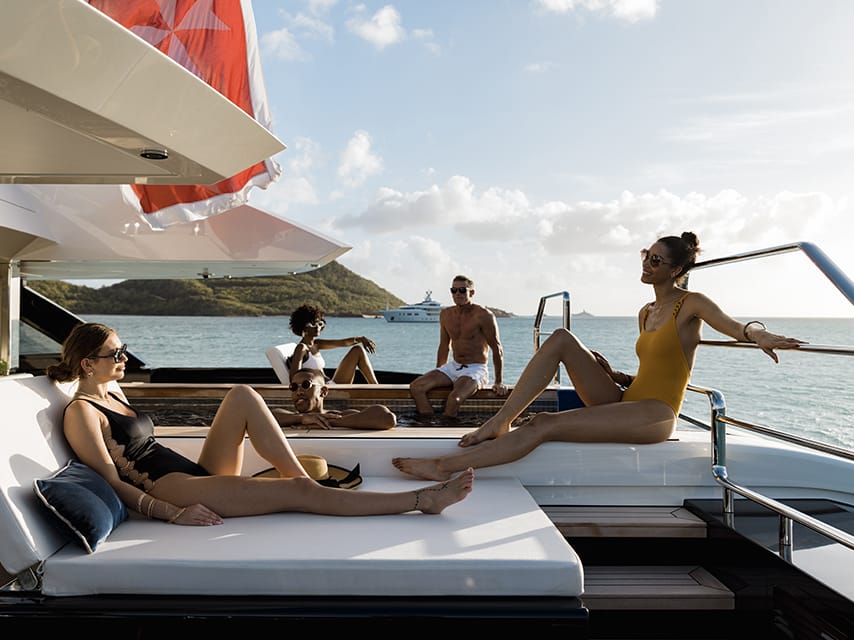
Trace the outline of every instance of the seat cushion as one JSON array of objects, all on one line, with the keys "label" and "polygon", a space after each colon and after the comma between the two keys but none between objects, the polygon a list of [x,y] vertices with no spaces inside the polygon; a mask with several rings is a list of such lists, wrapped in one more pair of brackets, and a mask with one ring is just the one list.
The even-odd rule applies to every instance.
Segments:
[{"label": "seat cushion", "polygon": [[[578,556],[518,481],[510,479],[476,479],[471,495],[437,515],[413,513],[373,516],[328,516],[306,513],[279,513],[259,516],[226,518],[222,525],[207,527],[178,526],[161,521],[132,518],[116,530],[94,554],[86,554],[70,544],[48,559],[43,566],[43,593],[47,595],[127,594],[194,595],[401,596],[579,596],[583,589],[583,570]],[[400,478],[365,477],[364,484],[350,494],[368,491],[410,491],[430,483]]]},{"label": "seat cushion", "polygon": [[114,490],[102,476],[84,464],[72,459],[66,466],[47,478],[34,480],[34,489],[36,494],[70,536],[81,544],[88,553],[92,553],[109,535],[116,527],[127,519],[128,513],[126,507]]},{"label": "seat cushion", "polygon": [[286,385],[290,383],[289,373],[289,369],[287,365],[287,360],[293,353],[297,343],[286,343],[271,347],[264,352],[278,378],[281,383]]}]

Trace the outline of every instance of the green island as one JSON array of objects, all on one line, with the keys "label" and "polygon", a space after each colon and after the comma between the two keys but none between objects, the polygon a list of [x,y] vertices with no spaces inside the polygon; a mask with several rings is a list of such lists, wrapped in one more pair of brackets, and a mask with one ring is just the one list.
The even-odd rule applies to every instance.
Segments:
[{"label": "green island", "polygon": [[[329,316],[346,317],[373,316],[383,309],[401,306],[407,302],[334,261],[316,270],[296,275],[237,278],[146,280],[127,280],[99,288],[77,285],[59,280],[29,280],[27,286],[76,314],[85,315],[216,316],[289,316],[293,310],[302,304],[309,303],[321,306]],[[510,317],[510,313],[490,307],[497,317]]]}]

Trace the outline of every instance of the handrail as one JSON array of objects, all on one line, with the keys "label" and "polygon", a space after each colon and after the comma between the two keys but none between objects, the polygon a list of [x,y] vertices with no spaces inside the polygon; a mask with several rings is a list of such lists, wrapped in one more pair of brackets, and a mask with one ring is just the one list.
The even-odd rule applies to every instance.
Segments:
[{"label": "handrail", "polygon": [[[533,333],[533,352],[536,353],[540,346],[540,329],[544,314],[546,301],[551,298],[560,296],[563,301],[563,327],[568,330],[570,329],[571,308],[570,305],[570,295],[568,291],[562,291],[550,294],[541,297],[539,302],[538,309],[534,322]],[[555,383],[560,383],[560,367],[558,367],[554,379]]]},{"label": "handrail", "polygon": [[797,242],[784,245],[741,253],[726,257],[697,262],[692,270],[707,268],[748,260],[797,251],[803,252],[814,263],[830,282],[840,290],[850,303],[854,304],[854,282],[820,249],[811,242]]},{"label": "handrail", "polygon": [[[780,519],[778,553],[789,562],[792,558],[792,521],[797,522],[849,548],[854,550],[854,536],[765,495],[737,484],[730,479],[726,465],[726,423],[854,461],[854,452],[750,423],[727,417],[724,396],[718,391],[689,384],[687,390],[707,394],[711,408],[710,428],[712,444],[711,470],[714,481],[723,487],[723,518],[728,527],[734,525],[734,494],[738,494],[777,513]],[[695,263],[694,270],[797,251],[803,252],[850,302],[854,305],[854,282],[817,246],[808,242],[798,242]],[[569,329],[570,308],[569,293],[565,291],[541,297],[534,325],[534,352],[540,347],[540,328],[546,300],[561,295],[564,301],[564,327]],[[854,348],[848,346],[814,345],[799,345],[799,351],[840,355],[854,355]],[[757,344],[738,341],[700,340],[703,345],[759,349]],[[700,426],[707,426],[692,418],[680,414],[680,418]]]},{"label": "handrail", "polygon": [[[854,461],[854,451],[815,440],[794,435],[765,426],[739,420],[720,412],[719,417],[720,421],[749,431],[768,436],[800,446]],[[705,430],[712,431],[710,426],[692,417],[680,414],[679,418]],[[706,394],[713,393],[721,395],[720,392],[689,384],[688,391]]]},{"label": "handrail", "polygon": [[[723,396],[720,392],[689,385],[689,390],[704,393],[708,396],[711,408],[711,424],[712,454],[711,467],[714,480],[723,487],[723,516],[727,526],[734,526],[734,494],[738,494],[776,512],[780,517],[778,552],[785,559],[791,561],[792,547],[792,522],[795,521],[849,548],[854,550],[854,536],[769,497],[733,482],[729,477],[726,462],[726,424],[742,428],[848,459],[854,461],[854,453],[835,447],[728,417]],[[720,258],[699,262],[694,266],[694,270],[797,251],[803,252],[850,302],[854,305],[854,284],[823,251],[810,242],[797,242],[790,244],[742,253]],[[843,355],[854,355],[854,348],[846,346],[824,345],[799,345],[799,351]],[[748,348],[759,348],[755,344],[737,341],[719,341],[701,340],[702,345]]]},{"label": "handrail", "polygon": [[[778,554],[790,562],[793,545],[792,521],[795,521],[849,548],[854,550],[854,536],[774,499],[740,485],[730,480],[726,464],[726,430],[725,423],[773,436],[786,435],[786,439],[796,438],[767,428],[727,417],[723,394],[716,390],[689,385],[689,390],[706,394],[709,400],[711,409],[712,473],[714,480],[723,487],[723,513],[725,525],[734,527],[734,503],[733,494],[737,493],[777,513],[780,517]],[[801,444],[833,453],[839,454],[835,447],[799,438]],[[843,450],[842,455],[849,459],[854,459],[854,453]]]},{"label": "handrail", "polygon": [[[854,347],[843,345],[802,344],[797,347],[797,351],[837,355],[843,355],[850,356],[854,355]],[[759,349],[760,347],[754,343],[748,343],[740,341],[718,340],[708,340],[702,339],[700,345]]]},{"label": "handrail", "polygon": [[570,329],[570,295],[568,291],[561,291],[555,293],[549,294],[541,297],[539,303],[538,310],[534,322],[533,334],[534,342],[534,352],[538,351],[540,344],[540,328],[544,314],[546,301],[551,298],[560,296],[563,301],[563,328]]}]

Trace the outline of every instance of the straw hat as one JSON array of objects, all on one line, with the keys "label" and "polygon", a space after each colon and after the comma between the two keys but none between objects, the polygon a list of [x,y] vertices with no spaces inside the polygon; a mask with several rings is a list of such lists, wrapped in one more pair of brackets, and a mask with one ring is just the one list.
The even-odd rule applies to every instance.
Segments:
[{"label": "straw hat", "polygon": [[[360,473],[360,465],[358,464],[351,470],[328,463],[326,459],[317,455],[305,454],[296,457],[309,476],[321,485],[349,489],[355,488],[363,482]],[[252,475],[256,477],[281,477],[276,469],[272,467]]]}]

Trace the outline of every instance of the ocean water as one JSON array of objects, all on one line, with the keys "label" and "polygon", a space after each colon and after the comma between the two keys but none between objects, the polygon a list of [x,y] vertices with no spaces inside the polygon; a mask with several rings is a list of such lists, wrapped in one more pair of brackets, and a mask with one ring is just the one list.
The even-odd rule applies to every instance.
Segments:
[{"label": "ocean water", "polygon": [[[778,351],[779,365],[757,349],[702,346],[698,351],[690,383],[719,390],[725,397],[728,416],[854,450],[854,356]],[[269,367],[264,352],[269,346],[297,340],[288,327],[288,317],[193,317],[101,315],[84,318],[114,326],[131,351],[150,367]],[[372,359],[375,369],[421,373],[435,367],[439,333],[438,324],[419,323],[397,324],[378,319],[328,317],[323,337],[340,338],[365,335],[376,342],[377,350]],[[572,317],[571,328],[587,346],[604,354],[616,369],[633,373],[638,365],[633,347],[637,336],[636,317]],[[769,330],[820,345],[854,346],[854,318],[813,319],[795,318],[765,319]],[[514,384],[534,351],[533,317],[498,318],[500,336],[504,350],[504,383]],[[705,395],[688,392],[682,412],[705,418],[710,414]],[[541,341],[562,322],[559,317],[545,317],[541,331]],[[336,367],[346,348],[323,351],[327,366]],[[704,339],[727,339],[704,326]],[[565,372],[561,371],[561,382],[569,382]]]}]

